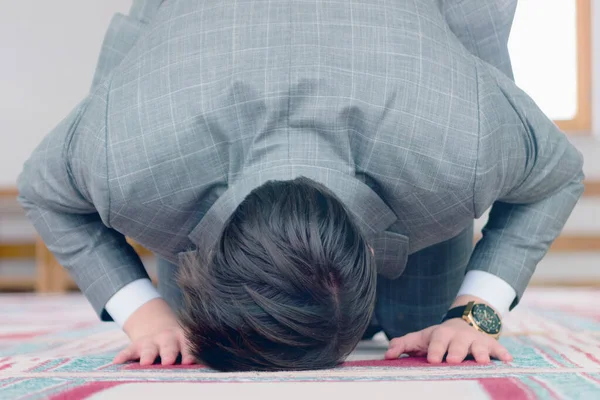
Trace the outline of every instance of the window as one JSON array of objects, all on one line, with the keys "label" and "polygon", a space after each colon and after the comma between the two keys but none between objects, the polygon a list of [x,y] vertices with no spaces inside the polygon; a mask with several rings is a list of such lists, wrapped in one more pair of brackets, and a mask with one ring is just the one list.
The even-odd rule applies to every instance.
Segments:
[{"label": "window", "polygon": [[520,0],[517,9],[509,42],[509,46],[516,83],[533,98],[543,111],[556,122],[561,129],[572,134],[589,134],[591,130],[591,11],[590,0],[564,0],[549,2],[545,0]]}]

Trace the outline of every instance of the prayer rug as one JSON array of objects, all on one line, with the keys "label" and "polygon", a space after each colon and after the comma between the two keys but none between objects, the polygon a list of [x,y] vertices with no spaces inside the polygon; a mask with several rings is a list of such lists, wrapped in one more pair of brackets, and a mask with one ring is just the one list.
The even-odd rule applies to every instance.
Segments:
[{"label": "prayer rug", "polygon": [[0,399],[154,399],[282,399],[367,399],[374,396],[390,399],[600,399],[600,290],[584,289],[531,289],[527,291],[521,303],[505,320],[502,342],[512,353],[514,361],[509,364],[498,362],[483,366],[469,360],[458,366],[430,366],[424,358],[403,358],[391,361],[382,360],[387,344],[381,334],[371,341],[362,342],[346,363],[335,369],[320,371],[262,373],[220,373],[198,365],[164,367],[157,365],[141,368],[138,363],[111,365],[113,356],[127,344],[127,338],[114,324],[100,322],[81,294],[43,296],[39,295],[0,295]]}]

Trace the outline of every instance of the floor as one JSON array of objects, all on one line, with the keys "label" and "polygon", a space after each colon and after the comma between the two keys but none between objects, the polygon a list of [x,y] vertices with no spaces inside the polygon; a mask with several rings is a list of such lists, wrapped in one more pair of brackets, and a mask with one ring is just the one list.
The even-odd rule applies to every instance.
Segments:
[{"label": "floor", "polygon": [[155,366],[142,368],[136,363],[119,366],[111,365],[112,356],[127,343],[127,338],[111,323],[100,323],[85,300],[80,294],[49,296],[23,295],[0,295],[0,399],[70,399],[175,398],[263,399],[287,397],[291,399],[322,398],[364,399],[375,394],[391,398],[496,399],[600,399],[600,290],[584,289],[529,289],[519,307],[506,318],[502,343],[513,353],[514,361],[510,364],[495,363],[487,366],[478,366],[471,360],[459,366],[430,366],[422,358],[404,358],[394,361],[382,361],[387,342],[380,335],[376,340],[362,343],[345,364],[333,370],[321,371],[266,373],[219,373],[200,366],[166,368]]}]

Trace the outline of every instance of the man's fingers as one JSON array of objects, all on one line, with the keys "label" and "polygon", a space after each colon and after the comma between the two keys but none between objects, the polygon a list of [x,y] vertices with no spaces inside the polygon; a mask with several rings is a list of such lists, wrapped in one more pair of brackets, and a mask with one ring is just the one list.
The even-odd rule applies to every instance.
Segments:
[{"label": "man's fingers", "polygon": [[452,338],[452,332],[442,328],[439,328],[432,334],[430,343],[429,343],[427,359],[429,363],[436,364],[441,363],[446,352],[448,348],[450,342]]},{"label": "man's fingers", "polygon": [[397,338],[392,339],[389,344],[389,348],[385,354],[385,359],[394,359],[399,358],[401,354],[405,353],[405,349],[407,346],[407,342],[415,339],[410,339],[417,333],[411,333],[404,336]]},{"label": "man's fingers", "polygon": [[450,364],[456,364],[461,363],[465,359],[468,354],[471,343],[467,340],[462,339],[458,337],[454,337],[450,343],[448,347],[448,354],[445,360]]},{"label": "man's fingers", "polygon": [[472,354],[478,364],[479,363],[486,364],[490,362],[490,350],[488,345],[482,341],[474,341],[471,345],[470,349],[470,353]]},{"label": "man's fingers", "polygon": [[449,364],[460,364],[470,352],[478,363],[488,364],[491,356],[506,362],[512,361],[512,356],[499,342],[488,337],[476,336],[474,331],[468,334],[460,327],[435,326],[394,339],[390,343],[389,348],[385,355],[385,359],[395,359],[405,352],[411,355],[427,353],[427,361],[432,364],[438,364],[442,362],[444,355],[448,353],[446,359]]},{"label": "man's fingers", "polygon": [[181,364],[186,365],[190,365],[196,363],[196,358],[193,356],[188,347],[182,345],[181,348]]},{"label": "man's fingers", "polygon": [[136,351],[134,345],[131,345],[126,348],[117,354],[113,360],[113,364],[122,364],[128,361],[134,360],[138,359]]},{"label": "man's fingers", "polygon": [[410,333],[401,337],[395,338],[390,341],[389,348],[385,355],[385,359],[396,359],[402,354],[423,351],[427,346],[427,342],[429,335],[427,331],[431,328],[427,328],[426,330]]},{"label": "man's fingers", "polygon": [[490,354],[491,356],[495,358],[505,362],[509,362],[513,360],[512,356],[510,354],[507,349],[498,342],[494,341],[495,342],[491,345]]},{"label": "man's fingers", "polygon": [[165,343],[161,343],[159,352],[161,359],[161,363],[164,367],[164,365],[173,365],[176,361],[179,354],[179,343],[174,339]]},{"label": "man's fingers", "polygon": [[154,344],[148,344],[141,349],[140,354],[140,365],[144,366],[148,365],[152,365],[155,361],[159,353],[158,347]]},{"label": "man's fingers", "polygon": [[181,353],[182,357],[181,362],[182,365],[190,365],[196,363],[195,357],[192,355],[189,344],[185,335],[183,331],[179,331],[178,338]]},{"label": "man's fingers", "polygon": [[182,359],[181,364],[184,365],[191,365],[196,363],[196,360],[194,356],[188,353],[183,353],[182,355]]}]

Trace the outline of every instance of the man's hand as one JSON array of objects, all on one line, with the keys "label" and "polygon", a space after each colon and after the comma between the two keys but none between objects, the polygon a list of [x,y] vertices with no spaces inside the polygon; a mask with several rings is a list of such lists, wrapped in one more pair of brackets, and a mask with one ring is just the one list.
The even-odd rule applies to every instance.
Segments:
[{"label": "man's hand", "polygon": [[162,365],[171,365],[175,363],[178,356],[181,352],[182,358],[181,363],[189,365],[195,362],[194,358],[190,353],[183,331],[172,311],[164,300],[160,298],[156,298],[145,304],[129,317],[123,328],[133,342],[115,357],[113,363],[118,364],[133,360],[139,360],[142,366],[153,364],[158,356],[160,356]]},{"label": "man's hand", "polygon": [[[446,360],[449,364],[459,364],[470,354],[475,358],[476,362],[486,364],[490,362],[490,356],[505,362],[512,362],[512,357],[506,348],[495,339],[488,335],[479,331],[460,318],[450,319],[439,325],[435,325],[420,331],[416,332],[391,340],[388,350],[385,355],[385,359],[394,359],[405,353],[414,356],[427,356],[428,362],[434,364],[441,363],[445,354],[448,353]],[[467,304],[470,301],[488,304],[482,299],[474,296],[464,295],[456,298],[451,308]]]},{"label": "man's hand", "polygon": [[404,353],[416,356],[426,356],[429,363],[438,364],[442,362],[444,355],[448,353],[446,360],[449,364],[460,364],[470,353],[478,363],[486,364],[490,362],[490,356],[506,362],[512,361],[512,357],[506,349],[495,339],[475,329],[462,319],[455,318],[446,321],[442,324],[433,326],[392,340],[385,355],[385,359],[395,359]]}]

